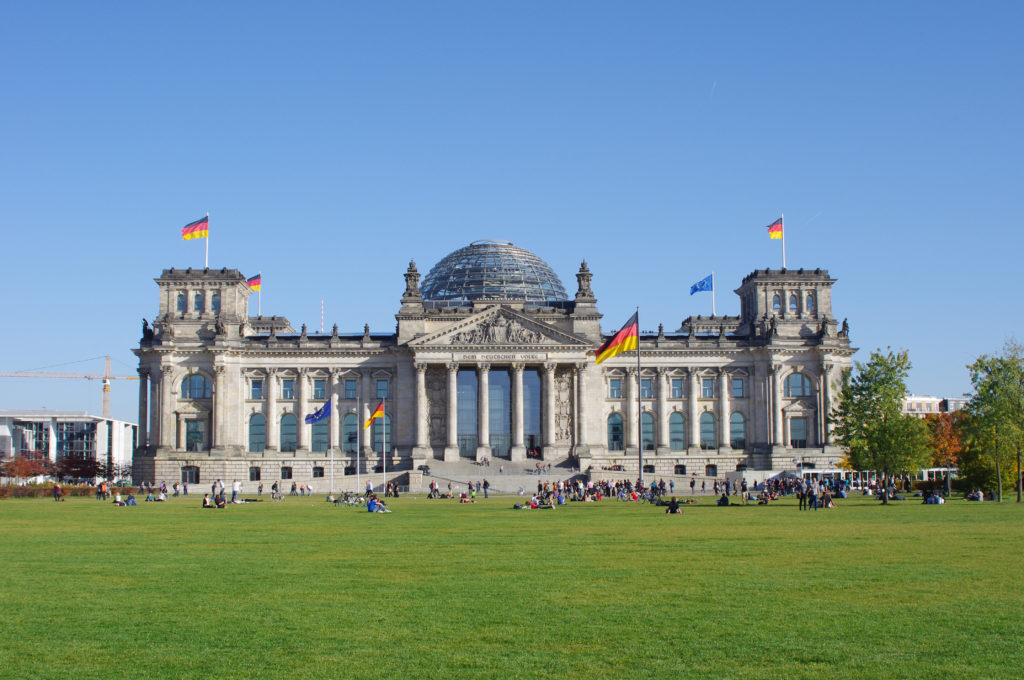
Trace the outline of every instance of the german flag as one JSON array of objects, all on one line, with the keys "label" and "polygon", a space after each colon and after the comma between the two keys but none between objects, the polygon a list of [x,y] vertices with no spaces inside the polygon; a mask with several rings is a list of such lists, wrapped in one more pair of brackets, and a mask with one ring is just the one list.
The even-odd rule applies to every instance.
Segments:
[{"label": "german flag", "polygon": [[364,425],[364,430],[368,428],[376,418],[384,416],[384,403],[382,400],[378,406],[371,415],[366,421]]},{"label": "german flag", "polygon": [[618,332],[598,349],[595,356],[596,365],[607,359],[629,350],[638,350],[638,313],[635,313]]},{"label": "german flag", "polygon": [[768,233],[770,239],[775,240],[782,239],[784,227],[782,218],[780,218],[767,226]]},{"label": "german flag", "polygon": [[187,240],[208,237],[209,223],[208,215],[198,220],[190,223],[182,228],[181,233],[183,240]]},{"label": "german flag", "polygon": [[261,285],[261,274],[259,274],[250,278],[246,281],[249,288],[255,291],[260,291]]}]

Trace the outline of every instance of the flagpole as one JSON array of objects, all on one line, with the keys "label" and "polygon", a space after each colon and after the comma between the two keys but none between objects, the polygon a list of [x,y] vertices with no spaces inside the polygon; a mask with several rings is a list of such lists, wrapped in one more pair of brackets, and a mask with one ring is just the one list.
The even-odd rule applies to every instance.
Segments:
[{"label": "flagpole", "polygon": [[262,290],[261,270],[258,274],[260,282],[260,290],[257,291],[258,295],[258,316],[262,317],[261,316],[261,288]]},{"label": "flagpole", "polygon": [[[366,429],[363,427],[357,431],[357,445],[355,463],[357,481],[356,496],[361,492],[361,489],[359,459],[359,454],[362,443],[362,432]],[[361,399],[359,403],[359,411],[363,411]],[[358,415],[357,417],[357,425],[358,423]]]},{"label": "flagpole", "polygon": [[386,485],[387,481],[386,477],[387,441],[386,437],[387,433],[386,422],[386,398],[382,400],[383,412],[381,417],[382,423],[382,460],[383,482],[383,486],[386,493]]},{"label": "flagpole", "polygon": [[712,301],[712,317],[716,316],[715,293],[714,272],[712,271],[711,275],[712,279],[711,283]]},{"label": "flagpole", "polygon": [[636,309],[637,315],[637,381],[636,388],[638,407],[638,419],[636,423],[637,430],[638,450],[638,460],[639,468],[638,479],[642,485],[643,477],[643,452],[642,429],[642,420],[641,373],[640,340],[639,319],[639,309],[638,305]]},{"label": "flagpole", "polygon": [[786,260],[785,237],[784,212],[781,216],[782,226],[782,264],[784,270],[786,267]]},{"label": "flagpole", "polygon": [[210,238],[209,235],[209,212],[206,213],[207,223],[207,234],[205,247],[204,264],[204,268],[208,268],[208,247]]}]

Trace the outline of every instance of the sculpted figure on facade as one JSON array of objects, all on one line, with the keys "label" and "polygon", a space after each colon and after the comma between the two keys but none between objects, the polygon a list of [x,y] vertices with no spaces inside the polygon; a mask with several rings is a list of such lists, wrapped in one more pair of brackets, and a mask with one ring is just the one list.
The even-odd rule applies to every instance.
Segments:
[{"label": "sculpted figure on facade", "polygon": [[573,392],[572,370],[563,370],[556,370],[555,379],[555,429],[556,441],[569,443],[572,437],[572,409],[574,401],[572,392]]},{"label": "sculpted figure on facade", "polygon": [[426,374],[427,411],[429,420],[428,439],[431,446],[443,446],[445,442],[447,405],[447,379],[446,370],[442,367],[428,367]]},{"label": "sculpted figure on facade", "polygon": [[544,340],[543,335],[539,332],[525,327],[515,319],[510,319],[498,314],[494,319],[486,321],[475,327],[453,334],[449,340],[449,344],[466,345],[502,345],[515,344],[520,345],[539,344]]}]

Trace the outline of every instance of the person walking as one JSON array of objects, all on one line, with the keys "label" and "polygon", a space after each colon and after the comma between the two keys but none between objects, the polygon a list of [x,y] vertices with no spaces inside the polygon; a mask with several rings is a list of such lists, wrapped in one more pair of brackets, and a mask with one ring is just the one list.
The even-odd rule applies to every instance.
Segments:
[{"label": "person walking", "polygon": [[488,493],[490,485],[488,480],[485,478],[483,481],[482,485],[484,497],[485,499],[488,498]]}]

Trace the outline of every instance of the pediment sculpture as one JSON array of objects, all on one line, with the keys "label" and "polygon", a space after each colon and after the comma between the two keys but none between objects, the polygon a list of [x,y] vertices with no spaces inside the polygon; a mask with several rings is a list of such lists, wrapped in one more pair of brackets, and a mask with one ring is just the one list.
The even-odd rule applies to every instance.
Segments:
[{"label": "pediment sculpture", "polygon": [[507,318],[499,314],[492,319],[487,320],[476,326],[451,335],[448,340],[449,344],[466,345],[509,345],[538,344],[544,341],[545,336],[538,331],[527,328],[516,320]]}]

